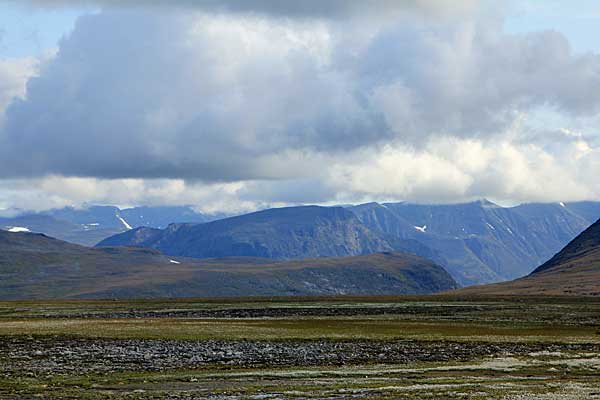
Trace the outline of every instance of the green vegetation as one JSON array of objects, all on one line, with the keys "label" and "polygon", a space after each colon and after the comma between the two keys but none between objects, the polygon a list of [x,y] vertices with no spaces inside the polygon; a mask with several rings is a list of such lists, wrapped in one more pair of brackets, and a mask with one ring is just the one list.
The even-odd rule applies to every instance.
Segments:
[{"label": "green vegetation", "polygon": [[228,399],[291,398],[433,399],[446,398],[469,399],[590,399],[599,398],[600,376],[600,298],[531,298],[526,301],[509,297],[473,300],[447,297],[387,297],[221,299],[199,300],[0,302],[0,398],[51,398],[114,399]]}]

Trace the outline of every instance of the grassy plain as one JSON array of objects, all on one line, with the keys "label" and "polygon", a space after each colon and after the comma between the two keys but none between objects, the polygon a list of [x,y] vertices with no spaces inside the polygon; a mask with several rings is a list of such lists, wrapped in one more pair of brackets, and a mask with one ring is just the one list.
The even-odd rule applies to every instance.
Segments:
[{"label": "grassy plain", "polygon": [[511,298],[397,297],[380,297],[221,299],[200,300],[0,302],[0,398],[169,399],[301,399],[313,398],[424,399],[600,399],[600,299],[567,297],[551,298]]}]

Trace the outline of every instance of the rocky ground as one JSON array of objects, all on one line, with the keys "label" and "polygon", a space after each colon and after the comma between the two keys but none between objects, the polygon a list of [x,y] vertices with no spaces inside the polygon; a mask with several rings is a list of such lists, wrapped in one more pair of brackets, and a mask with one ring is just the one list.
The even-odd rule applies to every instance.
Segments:
[{"label": "rocky ground", "polygon": [[464,313],[485,312],[488,308],[483,306],[471,305],[447,306],[433,306],[427,307],[409,306],[397,307],[385,306],[357,307],[278,307],[244,308],[204,309],[180,310],[138,310],[134,309],[123,311],[70,312],[64,313],[45,313],[40,316],[44,318],[99,318],[106,319],[129,318],[282,318],[287,317],[366,316],[397,315],[424,315],[441,317],[446,316],[456,316]]},{"label": "rocky ground", "polygon": [[600,353],[600,344],[562,344],[490,343],[398,340],[390,341],[357,340],[349,341],[324,340],[242,341],[224,341],[132,340],[95,339],[56,337],[9,337],[0,341],[0,376],[7,378],[18,376],[36,376],[122,372],[127,371],[162,371],[168,369],[191,369],[209,366],[248,367],[356,365],[372,363],[385,364],[402,364],[418,362],[462,362],[488,356],[520,355],[543,351],[554,352],[558,351]]},{"label": "rocky ground", "polygon": [[502,302],[428,302],[408,301],[395,303],[280,303],[276,304],[134,303],[0,303],[0,399],[186,399],[232,400],[253,399],[411,399],[600,400],[600,332],[598,304],[583,301],[542,303]]}]

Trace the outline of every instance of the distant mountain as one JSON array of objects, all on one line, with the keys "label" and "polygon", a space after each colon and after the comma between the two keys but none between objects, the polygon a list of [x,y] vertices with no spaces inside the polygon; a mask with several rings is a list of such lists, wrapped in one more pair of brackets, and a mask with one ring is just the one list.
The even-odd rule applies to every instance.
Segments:
[{"label": "distant mountain", "polygon": [[139,228],[106,239],[97,245],[102,246],[139,246],[155,248],[168,255],[203,258],[237,256],[265,257],[276,259],[292,259],[299,258],[352,256],[392,250],[395,248],[379,233],[375,233],[361,223],[354,213],[341,207],[302,206],[266,210],[202,224],[173,224],[164,230],[147,228]]},{"label": "distant mountain", "polygon": [[91,206],[83,208],[66,207],[61,209],[55,209],[39,213],[23,213],[13,218],[0,218],[0,229],[28,231],[41,233],[74,243],[91,246],[108,237],[137,227],[144,226],[163,228],[174,222],[208,222],[225,216],[220,214],[210,215],[199,213],[187,206],[159,207],[139,207],[123,209],[113,206]]},{"label": "distant mountain", "polygon": [[600,203],[588,202],[583,203],[527,204],[509,208],[501,207],[491,202],[485,200],[470,203],[447,205],[425,205],[405,203],[370,203],[348,208],[371,230],[382,232],[396,238],[415,240],[438,255],[435,261],[444,266],[459,283],[468,285],[508,280],[527,275],[538,265],[545,261],[597,219],[600,215]]},{"label": "distant mountain", "polygon": [[78,224],[73,222],[48,215],[36,214],[28,214],[10,218],[0,218],[0,229],[21,232],[32,232],[43,233],[73,243],[91,246],[107,237],[124,231],[123,227],[106,227],[99,224]]},{"label": "distant mountain", "polygon": [[199,213],[189,206],[145,206],[141,207],[137,207],[120,210],[120,215],[133,227],[140,227],[144,226],[162,229],[173,223],[202,223],[224,218],[230,216],[224,213],[210,214]]},{"label": "distant mountain", "polygon": [[470,287],[454,293],[461,295],[565,295],[600,296],[600,219],[572,241],[552,258],[540,266],[526,277],[509,282],[490,285]]},{"label": "distant mountain", "polygon": [[97,224],[106,228],[131,229],[136,227],[145,226],[159,228],[164,228],[172,223],[188,222],[193,223],[207,222],[222,217],[198,213],[188,206],[170,206],[148,207],[148,206],[120,209],[114,206],[90,206],[90,207],[78,209],[70,207],[48,211],[44,213],[48,215],[82,225],[92,225]]},{"label": "distant mountain", "polygon": [[[600,220],[599,220],[583,232],[558,253],[549,260],[534,270],[532,275],[548,272],[556,272],[561,271],[565,272],[570,269],[576,267],[594,267],[600,274],[600,258],[596,257],[600,254]],[[594,255],[596,262],[592,262],[591,255]],[[600,280],[596,282],[600,285]]]},{"label": "distant mountain", "polygon": [[99,245],[118,245],[152,247],[167,254],[191,257],[253,256],[286,259],[329,256],[347,256],[394,250],[412,253],[430,259],[446,268],[461,285],[469,285],[509,280],[526,275],[550,257],[593,222],[588,218],[600,209],[600,203],[584,203],[528,204],[507,208],[484,200],[470,203],[446,205],[422,205],[406,203],[371,203],[346,207],[292,207],[266,210],[204,224],[172,224],[166,229],[139,228],[107,239]]},{"label": "distant mountain", "polygon": [[413,255],[396,253],[381,253],[355,257],[310,259],[280,262],[267,259],[244,257],[202,260],[167,257],[152,249],[130,248],[89,248],[53,239],[41,234],[0,232],[0,299],[118,298],[182,297],[318,295],[345,294],[416,294],[436,292],[456,288],[457,284],[444,269],[429,261]]},{"label": "distant mountain", "polygon": [[109,206],[94,206],[81,209],[67,208],[13,218],[0,218],[0,229],[25,230],[40,232],[75,243],[93,245],[107,238],[103,245],[132,245],[156,248],[168,254],[193,257],[253,256],[286,259],[332,256],[348,256],[391,250],[411,253],[431,260],[447,269],[462,286],[510,280],[526,275],[549,258],[600,217],[600,202],[525,204],[514,207],[501,207],[491,202],[483,200],[471,203],[444,205],[428,205],[404,203],[369,203],[356,206],[334,207],[290,207],[279,210],[268,210],[228,219],[218,223],[213,220],[224,219],[225,215],[207,215],[195,212],[191,207],[140,207],[125,209]]}]

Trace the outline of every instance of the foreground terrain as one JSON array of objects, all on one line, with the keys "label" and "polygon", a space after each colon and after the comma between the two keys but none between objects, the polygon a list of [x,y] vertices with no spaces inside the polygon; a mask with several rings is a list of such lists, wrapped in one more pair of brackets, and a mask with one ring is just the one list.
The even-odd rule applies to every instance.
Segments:
[{"label": "foreground terrain", "polygon": [[460,399],[600,399],[600,300],[580,298],[514,298],[462,299],[439,297],[383,297],[149,301],[0,302],[0,398],[167,399],[292,399],[324,398],[391,399],[455,398]]}]

